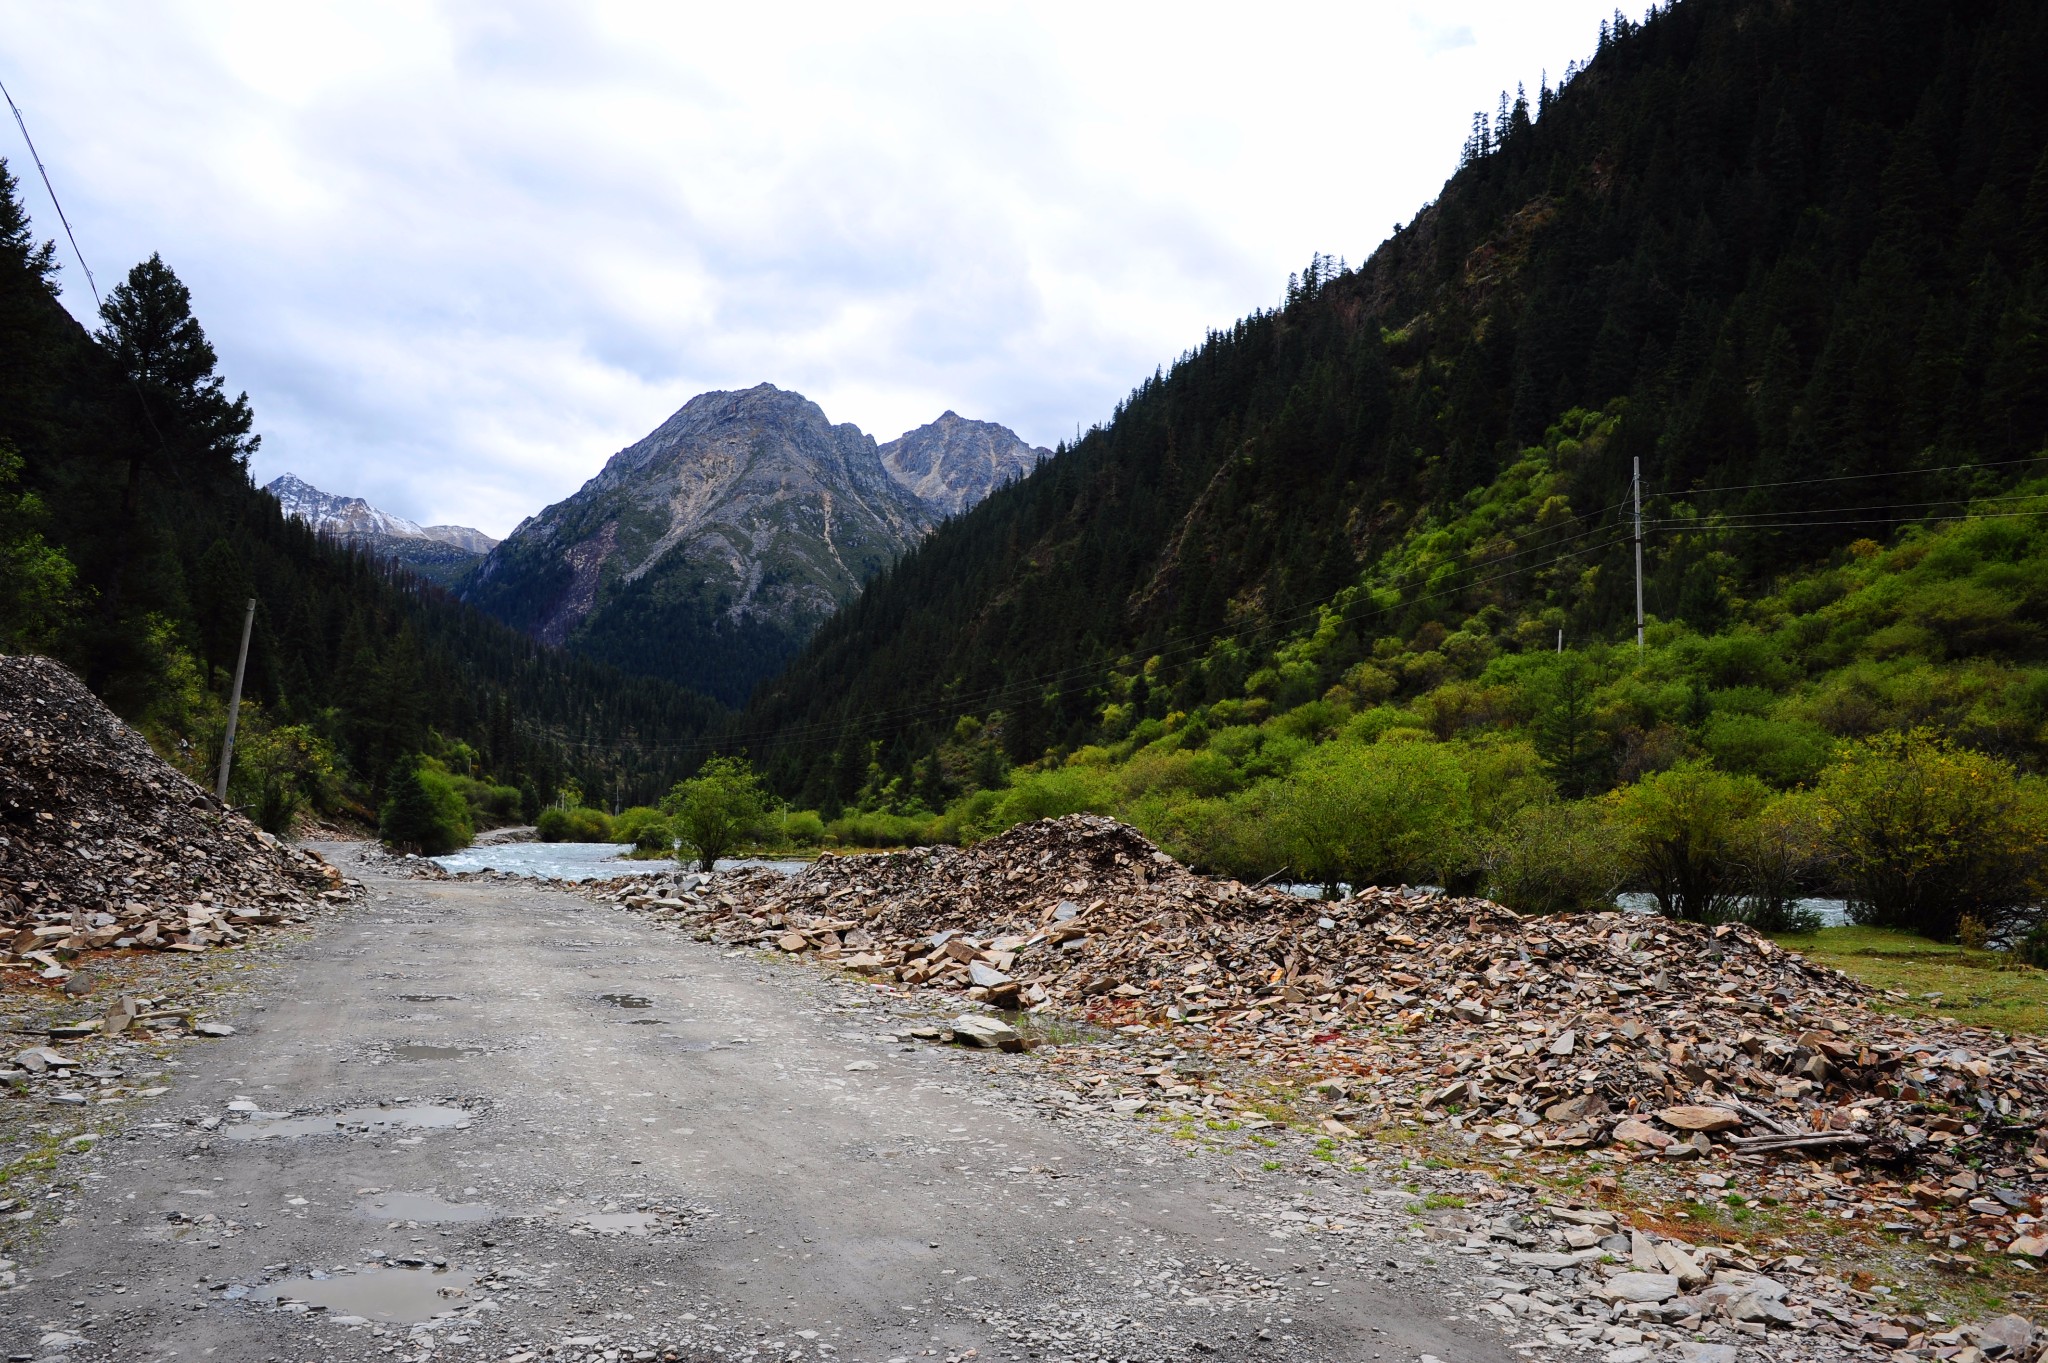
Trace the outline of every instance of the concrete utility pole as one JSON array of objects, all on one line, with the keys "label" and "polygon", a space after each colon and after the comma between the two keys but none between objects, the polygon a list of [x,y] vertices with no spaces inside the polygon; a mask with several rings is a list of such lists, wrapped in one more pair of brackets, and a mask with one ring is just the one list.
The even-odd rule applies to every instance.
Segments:
[{"label": "concrete utility pole", "polygon": [[1633,459],[1634,539],[1636,616],[1636,638],[1639,654],[1644,650],[1643,573],[1643,551],[1640,456]]},{"label": "concrete utility pole", "polygon": [[217,798],[225,805],[226,801],[248,650],[257,602],[255,598],[248,599],[237,664],[232,686],[222,753],[216,788]]}]

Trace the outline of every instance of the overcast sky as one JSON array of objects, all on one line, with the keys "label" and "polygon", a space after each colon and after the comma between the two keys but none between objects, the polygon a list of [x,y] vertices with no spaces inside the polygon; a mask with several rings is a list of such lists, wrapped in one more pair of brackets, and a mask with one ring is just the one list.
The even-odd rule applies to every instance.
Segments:
[{"label": "overcast sky", "polygon": [[[1469,4],[940,6],[431,3],[15,3],[6,4],[0,63],[103,290],[154,249],[189,285],[231,388],[249,391],[264,439],[253,470],[261,482],[284,470],[423,522],[471,524],[494,534],[569,492],[698,391],[775,382],[885,441],[951,407],[1048,446],[1101,419],[1135,383],[1234,317],[1272,303],[1314,250],[1360,260],[1434,194],[1454,166],[1473,111],[1590,53],[1611,0],[1477,0]],[[11,124],[0,141],[44,237],[60,228]],[[90,321],[91,297],[66,250],[65,302]]]}]

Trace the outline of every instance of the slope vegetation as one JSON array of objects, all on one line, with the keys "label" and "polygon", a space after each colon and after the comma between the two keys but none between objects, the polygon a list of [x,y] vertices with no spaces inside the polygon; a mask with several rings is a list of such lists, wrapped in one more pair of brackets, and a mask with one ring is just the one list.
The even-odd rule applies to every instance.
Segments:
[{"label": "slope vegetation", "polygon": [[[1850,545],[2006,491],[2048,433],[2048,164],[2043,87],[2031,74],[2048,53],[2048,14],[2013,0],[1961,5],[1899,0],[1873,6],[1685,0],[1640,25],[1619,21],[1567,83],[1484,119],[1443,194],[1356,270],[1318,257],[1280,306],[1222,330],[1134,392],[1107,423],[923,543],[824,629],[784,678],[764,690],[733,738],[769,758],[776,781],[826,808],[916,786],[966,719],[997,736],[1003,760],[1028,763],[1245,695],[1289,640],[1316,632],[1312,666],[1291,671],[1279,708],[1322,693],[1386,651],[1437,655],[1444,674],[1396,676],[1396,701],[1481,673],[1494,657],[1630,636],[1635,601],[1623,514],[1638,459],[1647,496],[1646,601],[1651,618],[1711,637],[1784,573],[1819,568]],[[1512,518],[1479,516],[1462,539],[1441,531],[1520,478],[1528,449],[1548,449],[1570,484]],[[1996,654],[2009,644],[1986,636],[1943,647]]]}]

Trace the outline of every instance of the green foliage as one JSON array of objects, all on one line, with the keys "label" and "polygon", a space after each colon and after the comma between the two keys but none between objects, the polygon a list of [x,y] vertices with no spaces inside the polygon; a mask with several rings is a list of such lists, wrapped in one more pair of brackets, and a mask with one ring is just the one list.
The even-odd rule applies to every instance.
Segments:
[{"label": "green foliage", "polygon": [[1953,941],[1966,914],[1996,932],[2008,932],[2032,916],[2048,887],[2048,795],[2038,778],[2021,777],[2009,761],[1961,748],[1924,730],[1877,735],[1849,747],[1816,787],[1817,818],[1822,838],[1850,894],[1852,916],[1858,923],[1906,929],[1941,941]]},{"label": "green foliage", "polygon": [[635,806],[625,810],[611,820],[609,841],[632,844],[638,851],[670,852],[675,848],[676,834],[669,816],[653,806]]},{"label": "green foliage", "polygon": [[1740,890],[1738,851],[1743,829],[1762,810],[1770,793],[1756,778],[1721,773],[1704,762],[1685,762],[1669,770],[1653,773],[1607,797],[1617,843],[1631,883],[1650,893],[1666,916],[1700,922],[1718,921],[1729,916]]},{"label": "green foliage", "polygon": [[816,848],[825,842],[827,834],[826,826],[819,812],[811,810],[787,811],[780,824],[772,825],[780,845],[795,848]]},{"label": "green foliage", "polygon": [[1611,909],[1626,871],[1603,805],[1597,801],[1549,801],[1522,806],[1502,827],[1483,840],[1480,850],[1485,895],[1521,913],[1540,914]]},{"label": "green foliage", "polygon": [[1818,913],[1796,907],[1799,896],[1826,882],[1829,871],[1818,802],[1804,792],[1774,797],[1735,829],[1733,850],[1742,896],[1739,906],[1741,919],[1761,931],[1775,933],[1812,932],[1822,926]]},{"label": "green foliage", "polygon": [[583,806],[552,806],[542,812],[536,823],[537,835],[542,842],[609,842],[620,841],[614,835],[611,819],[603,810]]},{"label": "green foliage", "polygon": [[761,822],[766,806],[757,775],[744,757],[714,757],[706,761],[694,778],[678,783],[662,803],[662,810],[671,817],[682,849],[694,854],[700,870],[711,871],[717,860],[739,845]]},{"label": "green foliage", "polygon": [[309,806],[326,813],[338,808],[341,782],[338,760],[331,745],[308,725],[270,725],[254,702],[245,702],[239,724],[229,791],[231,802],[247,810],[260,827],[277,836],[288,836],[299,812]]},{"label": "green foliage", "polygon": [[15,448],[0,440],[0,652],[34,652],[48,649],[60,638],[77,603],[76,570],[67,557],[43,538],[49,514],[37,494],[17,490],[23,464]]},{"label": "green foliage", "polygon": [[1430,742],[1383,742],[1367,747],[1332,742],[1309,754],[1272,796],[1271,815],[1289,863],[1302,879],[1323,884],[1445,883],[1462,873],[1471,855],[1472,819],[1471,776],[1448,747]]},{"label": "green foliage", "polygon": [[380,813],[379,836],[389,848],[430,856],[440,855],[467,845],[474,836],[468,806],[448,773],[418,755],[405,755],[395,763],[386,781],[387,794]]},{"label": "green foliage", "polygon": [[947,840],[938,828],[938,821],[928,816],[903,815],[884,812],[851,812],[822,826],[823,839],[839,846],[878,849],[923,846]]}]

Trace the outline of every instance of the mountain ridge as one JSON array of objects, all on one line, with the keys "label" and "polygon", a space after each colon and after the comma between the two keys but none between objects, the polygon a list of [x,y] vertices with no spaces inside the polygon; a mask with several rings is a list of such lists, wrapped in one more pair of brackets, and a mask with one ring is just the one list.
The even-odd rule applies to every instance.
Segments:
[{"label": "mountain ridge", "polygon": [[453,582],[500,542],[496,539],[471,527],[448,525],[425,526],[375,507],[364,498],[330,493],[318,489],[289,471],[264,484],[262,490],[277,500],[284,514],[307,525],[317,534],[400,563],[444,584]]},{"label": "mountain ridge", "polygon": [[1043,456],[1004,427],[948,414],[883,446],[852,423],[835,423],[809,397],[765,382],[751,388],[698,393],[642,439],[618,451],[578,491],[527,518],[480,562],[461,588],[465,599],[541,641],[560,644],[623,668],[671,680],[737,704],[838,608],[946,516],[985,495]]},{"label": "mountain ridge", "polygon": [[[2001,487],[2048,433],[2048,364],[2038,340],[2048,313],[2048,97],[2027,72],[2048,54],[2048,12],[2009,0],[1960,7],[1906,0],[1866,9],[1799,0],[1683,0],[1640,23],[1617,19],[1567,81],[1483,119],[1441,193],[1354,269],[1317,256],[1279,305],[1214,331],[1038,472],[936,530],[822,630],[733,730],[766,753],[778,787],[824,809],[888,788],[944,790],[955,726],[973,719],[1020,764],[1074,751],[1235,698],[1286,709],[1331,690],[1358,665],[1407,658],[1391,696],[1420,695],[1430,677],[1476,680],[1487,657],[1634,632],[1631,550],[1611,521],[1640,459],[1649,516],[1668,518],[1646,545],[1643,586],[1650,615],[1710,630],[1773,579],[1878,534],[1852,516],[1859,488],[1911,507]],[[1573,486],[1529,526],[1476,539],[1470,562],[1448,553],[1397,594],[1369,572],[1450,521],[1528,451],[1591,413],[1613,423],[1598,447],[1572,436],[1558,450]],[[1538,552],[1558,544],[1575,589],[1551,593]],[[1329,631],[1310,663],[1295,630]]]}]

